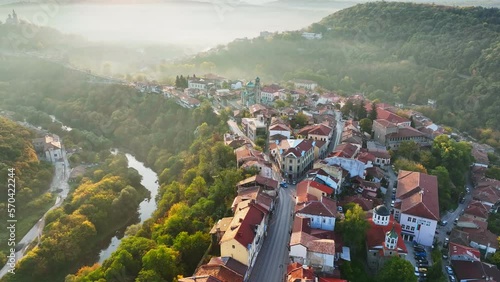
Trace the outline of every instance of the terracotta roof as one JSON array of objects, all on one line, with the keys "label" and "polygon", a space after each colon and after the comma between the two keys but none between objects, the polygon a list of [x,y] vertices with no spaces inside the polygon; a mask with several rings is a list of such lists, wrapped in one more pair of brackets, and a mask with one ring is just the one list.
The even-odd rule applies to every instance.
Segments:
[{"label": "terracotta roof", "polygon": [[425,136],[425,134],[411,127],[402,127],[397,129],[399,130],[395,133],[388,134],[386,138],[388,139],[395,138],[414,137],[418,137]]},{"label": "terracotta roof", "polygon": [[294,143],[295,147],[290,147],[284,151],[282,155],[285,156],[291,154],[298,158],[302,156],[302,152],[307,152],[313,148],[313,144],[314,140],[304,140],[306,139],[302,140],[297,144],[298,143]]},{"label": "terracotta roof", "polygon": [[242,276],[246,275],[247,270],[247,266],[238,261],[237,260],[230,257],[212,257],[209,262],[208,265],[223,265],[229,269],[237,273]]},{"label": "terracotta roof", "polygon": [[262,86],[261,92],[274,93],[278,91],[283,88],[281,86],[274,84],[270,84],[272,85],[267,85],[263,87]]},{"label": "terracotta roof", "polygon": [[299,232],[293,232],[291,235],[290,242],[290,246],[298,245],[302,245],[307,247],[307,243],[311,241],[316,240],[317,238],[307,233],[301,231]]},{"label": "terracotta roof", "polygon": [[478,186],[473,190],[472,195],[473,199],[485,202],[489,202],[494,204],[500,201],[500,192],[497,188],[490,186],[484,186],[482,187]]},{"label": "terracotta roof", "polygon": [[259,175],[255,175],[253,176],[248,178],[241,181],[237,183],[237,186],[243,186],[254,185],[258,184],[263,186],[270,187],[277,189],[279,184],[276,180]]},{"label": "terracotta roof", "polygon": [[480,261],[481,254],[480,253],[477,249],[469,247],[454,243],[455,242],[450,242],[449,245],[449,255],[450,257],[455,256],[459,256],[461,257],[470,259]]},{"label": "terracotta roof", "polygon": [[492,265],[476,261],[464,261],[454,260],[452,262],[452,266],[459,281],[465,280],[476,281],[484,281],[488,278],[489,281],[500,281],[500,272],[497,267]]},{"label": "terracotta roof", "polygon": [[398,235],[398,239],[397,246],[398,252],[403,253],[407,253],[407,249],[401,234],[402,229],[400,224],[396,222],[392,216],[390,216],[389,224],[385,226],[381,225],[378,225],[374,223],[371,216],[372,212],[367,214],[368,219],[367,220],[370,226],[367,232],[366,239],[367,248],[372,249],[379,246],[385,247],[385,239],[386,233],[390,231],[394,228],[395,231]]},{"label": "terracotta roof", "polygon": [[254,187],[250,187],[246,189],[242,189],[238,190],[238,195],[235,197],[231,206],[234,211],[239,204],[244,201],[253,201],[257,204],[263,208],[269,213],[274,198],[269,195],[264,193],[261,186],[256,186]]},{"label": "terracotta roof", "polygon": [[384,119],[378,119],[374,120],[374,123],[377,123],[386,128],[389,127],[395,127],[397,126],[393,123]]},{"label": "terracotta roof", "polygon": [[360,152],[357,157],[358,160],[366,164],[370,161],[373,163],[375,160],[375,156],[372,154],[368,152]]},{"label": "terracotta roof", "polygon": [[326,216],[335,217],[337,213],[337,209],[335,201],[331,199],[326,197],[322,197],[320,201],[312,201],[305,204],[305,206],[298,210],[297,213]]},{"label": "terracotta roof", "polygon": [[235,239],[242,245],[246,248],[253,240],[255,236],[254,230],[255,226],[260,225],[266,213],[261,210],[262,209],[257,208],[255,204],[246,201],[239,204],[237,208],[234,216],[229,227],[221,239],[221,243],[230,240]]},{"label": "terracotta roof", "polygon": [[352,144],[348,143],[344,143],[337,146],[330,155],[331,156],[341,157],[348,158],[354,158],[356,153],[358,149],[358,147]]},{"label": "terracotta roof", "polygon": [[335,253],[335,241],[330,239],[316,239],[318,240],[307,241],[306,245],[308,252],[312,252],[324,254],[334,255]]},{"label": "terracotta roof", "polygon": [[284,124],[278,123],[275,124],[269,127],[270,132],[271,130],[278,131],[291,131],[289,127],[288,129],[288,126]]},{"label": "terracotta roof", "polygon": [[298,215],[294,217],[292,232],[304,232],[309,234],[311,232],[310,223],[310,218]]},{"label": "terracotta roof", "polygon": [[396,124],[407,122],[409,122],[411,121],[407,119],[397,115],[387,110],[382,109],[381,107],[377,107],[377,119],[382,119],[390,122]]},{"label": "terracotta roof", "polygon": [[292,263],[287,266],[287,281],[290,282],[296,282],[298,281],[303,282],[314,282],[315,278],[314,272],[310,269],[306,269],[299,263]]},{"label": "terracotta roof", "polygon": [[344,205],[351,202],[358,204],[361,208],[365,211],[371,210],[374,206],[374,204],[375,204],[373,200],[367,199],[358,194],[358,195],[349,196],[345,197],[341,203]]},{"label": "terracotta roof", "polygon": [[391,158],[390,154],[386,151],[374,150],[370,150],[372,151],[368,151],[377,158],[385,159],[389,159]]},{"label": "terracotta roof", "polygon": [[495,249],[498,249],[498,236],[492,233],[491,231],[482,229],[468,229],[463,231],[468,232],[469,236],[469,240],[472,242],[473,241],[481,245],[488,246]]},{"label": "terracotta roof", "polygon": [[296,202],[299,203],[303,203],[308,201],[317,200],[318,200],[318,198],[308,193],[308,189],[310,180],[305,180],[300,182],[299,182],[296,187],[296,195],[297,199]]},{"label": "terracotta roof", "polygon": [[486,219],[488,218],[489,210],[489,208],[485,206],[482,202],[473,200],[474,201],[471,201],[468,207],[464,210],[464,214],[472,215],[478,217]]},{"label": "terracotta roof", "polygon": [[263,105],[259,104],[254,104],[249,107],[249,111],[252,115],[256,112],[261,111],[266,109],[267,108]]},{"label": "terracotta roof", "polygon": [[401,200],[401,212],[430,219],[439,220],[439,208],[437,176],[428,175],[423,173],[401,170],[399,170],[396,197]]},{"label": "terracotta roof", "polygon": [[328,195],[330,195],[336,191],[332,188],[326,185],[320,184],[319,182],[315,181],[308,181],[308,188],[309,190],[311,186],[312,187],[325,193]]}]

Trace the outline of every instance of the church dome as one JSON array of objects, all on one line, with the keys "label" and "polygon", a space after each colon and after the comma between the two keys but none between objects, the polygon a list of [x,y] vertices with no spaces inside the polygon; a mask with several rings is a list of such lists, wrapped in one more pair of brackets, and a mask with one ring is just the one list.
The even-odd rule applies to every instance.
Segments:
[{"label": "church dome", "polygon": [[390,212],[385,205],[380,205],[376,207],[375,206],[374,211],[375,213],[380,216],[389,216],[390,214]]}]

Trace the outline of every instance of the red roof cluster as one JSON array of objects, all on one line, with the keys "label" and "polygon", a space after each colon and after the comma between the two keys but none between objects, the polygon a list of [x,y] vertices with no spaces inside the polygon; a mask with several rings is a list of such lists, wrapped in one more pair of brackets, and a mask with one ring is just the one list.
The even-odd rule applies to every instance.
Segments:
[{"label": "red roof cluster", "polygon": [[438,189],[437,177],[419,172],[400,170],[398,176],[398,183],[396,197],[401,200],[401,212],[430,219],[439,220],[439,212]]}]

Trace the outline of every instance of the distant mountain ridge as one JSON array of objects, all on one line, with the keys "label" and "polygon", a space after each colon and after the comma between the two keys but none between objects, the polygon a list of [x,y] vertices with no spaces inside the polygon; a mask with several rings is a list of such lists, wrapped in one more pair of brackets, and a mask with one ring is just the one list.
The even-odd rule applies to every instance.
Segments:
[{"label": "distant mountain ridge", "polygon": [[213,71],[228,77],[260,77],[265,81],[285,81],[295,78],[315,80],[323,87],[345,93],[361,92],[371,99],[379,98],[383,101],[425,105],[428,99],[437,100],[438,110],[428,110],[428,114],[433,120],[465,130],[478,132],[485,127],[500,131],[500,100],[498,96],[500,90],[500,10],[495,8],[471,7],[454,7],[425,4],[383,2],[372,2],[345,9],[331,15],[303,30],[322,34],[323,38],[319,40],[307,40],[301,36],[302,31],[287,32],[259,38],[238,40],[197,56],[185,63],[199,66],[204,62],[211,63],[217,67]]}]

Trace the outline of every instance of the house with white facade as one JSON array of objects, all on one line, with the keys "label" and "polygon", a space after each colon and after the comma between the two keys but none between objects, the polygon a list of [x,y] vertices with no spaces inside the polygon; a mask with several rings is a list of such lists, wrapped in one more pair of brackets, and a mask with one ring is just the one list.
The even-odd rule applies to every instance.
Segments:
[{"label": "house with white facade", "polygon": [[242,201],[236,208],[234,216],[226,231],[220,241],[220,249],[222,257],[230,257],[249,267],[245,277],[246,278],[250,274],[263,242],[267,228],[267,222],[268,216],[264,208],[252,201]]},{"label": "house with white facade", "polygon": [[284,136],[288,139],[292,138],[291,137],[291,130],[286,124],[277,122],[269,127],[269,137],[271,137],[279,134],[280,135]]},{"label": "house with white facade", "polygon": [[33,139],[33,144],[36,151],[48,161],[53,163],[56,162],[62,158],[62,146],[59,136],[52,134],[54,135],[47,135],[41,138]]},{"label": "house with white facade", "polygon": [[290,251],[289,255],[293,262],[297,262],[308,266],[312,268],[321,269],[322,272],[333,272],[335,264],[335,240],[331,239],[320,238],[312,235],[313,228],[310,225],[310,219],[296,215],[290,241]]},{"label": "house with white facade", "polygon": [[331,140],[333,133],[333,128],[325,124],[317,124],[313,125],[307,126],[299,130],[298,134],[299,138],[303,138],[308,139],[325,141],[329,144]]},{"label": "house with white facade", "polygon": [[295,87],[298,88],[303,88],[309,90],[313,90],[319,85],[315,82],[310,80],[302,80],[298,79],[293,81]]},{"label": "house with white facade", "polygon": [[401,225],[403,239],[409,241],[414,241],[425,246],[432,246],[438,220],[440,219],[439,209],[438,186],[437,177],[423,173],[410,171],[400,170],[398,176],[397,188],[394,212],[394,217]]},{"label": "house with white facade", "polygon": [[200,78],[193,78],[188,80],[188,88],[194,89],[205,90],[205,91],[207,90],[209,86],[209,82],[204,79]]},{"label": "house with white facade", "polygon": [[310,224],[311,228],[334,231],[336,218],[337,214],[337,207],[336,202],[332,199],[328,197],[322,196],[320,201],[310,201],[300,205],[296,208],[298,208],[295,215],[305,217],[310,219]]}]

